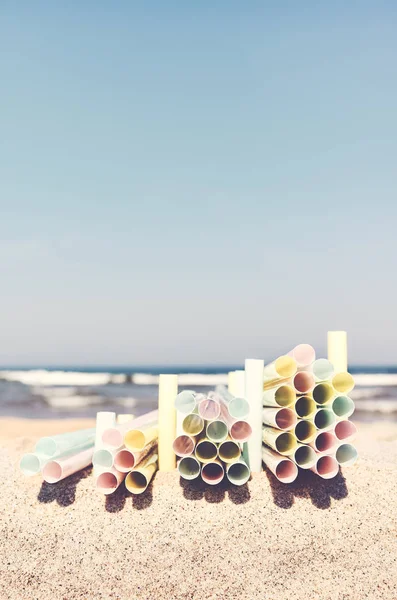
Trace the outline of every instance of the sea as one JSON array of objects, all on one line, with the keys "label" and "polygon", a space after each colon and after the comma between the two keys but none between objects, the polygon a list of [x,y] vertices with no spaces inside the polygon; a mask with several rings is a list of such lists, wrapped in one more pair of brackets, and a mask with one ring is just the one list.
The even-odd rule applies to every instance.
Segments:
[{"label": "sea", "polygon": [[[227,384],[227,373],[232,370],[241,369],[242,365],[206,366],[176,366],[130,367],[86,367],[82,366],[68,367],[16,368],[8,367],[0,368],[0,417],[8,416],[38,419],[46,419],[86,417],[94,417],[98,410],[110,410],[120,413],[132,414],[138,416],[157,407],[159,373],[179,373],[179,389],[193,389],[199,392],[209,391],[219,384]],[[356,384],[355,388],[350,394],[356,405],[354,419],[365,421],[390,420],[397,421],[397,365],[395,366],[353,366],[348,369],[354,376]]]}]

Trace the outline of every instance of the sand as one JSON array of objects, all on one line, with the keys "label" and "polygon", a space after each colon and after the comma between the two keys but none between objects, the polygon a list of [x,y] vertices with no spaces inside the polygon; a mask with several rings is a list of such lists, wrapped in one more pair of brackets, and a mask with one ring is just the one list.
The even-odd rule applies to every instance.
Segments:
[{"label": "sand", "polygon": [[203,485],[181,484],[176,474],[158,474],[146,495],[133,498],[120,489],[113,497],[105,498],[94,490],[89,469],[54,486],[41,483],[40,478],[27,479],[20,475],[15,465],[23,452],[30,449],[39,434],[70,428],[70,423],[0,420],[0,494],[0,600],[114,600],[183,600],[263,600],[330,600],[397,599],[397,424],[361,425],[357,443],[361,456],[358,463],[327,483],[308,473],[290,486],[279,485],[269,472],[254,476],[247,486],[238,489],[227,484],[213,489]]}]

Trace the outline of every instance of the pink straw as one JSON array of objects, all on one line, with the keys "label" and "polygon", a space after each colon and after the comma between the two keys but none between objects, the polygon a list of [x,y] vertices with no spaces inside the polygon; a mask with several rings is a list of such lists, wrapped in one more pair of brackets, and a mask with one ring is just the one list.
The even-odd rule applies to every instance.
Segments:
[{"label": "pink straw", "polygon": [[92,462],[92,458],[94,450],[93,446],[88,449],[73,455],[48,462],[44,467],[42,472],[44,481],[51,484],[56,483],[77,472],[89,466]]},{"label": "pink straw", "polygon": [[315,385],[315,380],[313,374],[309,372],[305,371],[301,371],[296,374],[293,379],[293,385],[297,393],[301,394],[305,394],[312,391]]},{"label": "pink straw", "polygon": [[230,429],[230,435],[233,440],[237,442],[242,443],[246,442],[251,437],[252,433],[252,429],[251,425],[247,422],[242,420],[239,420],[234,423]]},{"label": "pink straw", "polygon": [[199,402],[198,406],[198,410],[199,416],[206,420],[214,420],[219,418],[220,412],[220,406],[219,402],[212,398],[205,398]]},{"label": "pink straw", "polygon": [[183,434],[175,438],[173,445],[173,450],[176,455],[183,458],[189,456],[193,453],[195,446],[195,440],[191,437],[187,435]]},{"label": "pink straw", "polygon": [[339,441],[349,442],[353,440],[356,436],[357,430],[356,426],[351,421],[345,420],[337,423],[335,427],[335,435]]},{"label": "pink straw", "polygon": [[120,473],[117,469],[113,468],[109,470],[100,474],[96,481],[96,486],[98,490],[107,495],[114,493],[119,486],[124,480],[126,476],[126,473]]},{"label": "pink straw", "polygon": [[210,485],[216,485],[220,483],[224,477],[224,468],[220,462],[208,462],[202,466],[201,474],[204,482]]}]

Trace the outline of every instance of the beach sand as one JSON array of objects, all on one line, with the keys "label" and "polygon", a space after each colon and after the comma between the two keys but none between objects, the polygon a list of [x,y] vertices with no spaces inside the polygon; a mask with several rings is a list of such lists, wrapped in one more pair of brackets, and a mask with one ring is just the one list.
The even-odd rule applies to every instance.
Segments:
[{"label": "beach sand", "polygon": [[26,479],[18,471],[17,464],[22,452],[30,450],[38,435],[89,426],[91,422],[24,421],[13,419],[0,419],[0,600],[142,600],[230,600],[330,600],[397,599],[397,425],[393,423],[361,424],[357,444],[360,454],[358,463],[327,483],[308,472],[289,487],[279,483],[267,472],[254,476],[247,486],[236,488],[227,484],[214,488],[196,484],[181,484],[176,473],[158,474],[145,495],[132,498],[122,490],[106,499],[94,490],[90,469],[56,485],[43,484],[39,478]]}]

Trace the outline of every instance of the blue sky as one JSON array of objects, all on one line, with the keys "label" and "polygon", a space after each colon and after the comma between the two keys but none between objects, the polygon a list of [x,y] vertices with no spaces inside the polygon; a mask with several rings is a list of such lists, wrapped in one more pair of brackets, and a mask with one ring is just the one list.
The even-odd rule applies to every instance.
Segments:
[{"label": "blue sky", "polygon": [[397,8],[394,2],[235,2],[193,3],[166,1],[148,3],[90,1],[63,3],[18,1],[1,3],[0,14],[2,92],[0,96],[0,341],[0,364],[82,364],[240,363],[248,356],[271,358],[302,341],[313,343],[324,355],[327,329],[348,329],[351,363],[397,363],[396,319],[397,137],[397,81],[395,76]]}]

